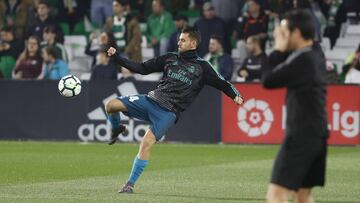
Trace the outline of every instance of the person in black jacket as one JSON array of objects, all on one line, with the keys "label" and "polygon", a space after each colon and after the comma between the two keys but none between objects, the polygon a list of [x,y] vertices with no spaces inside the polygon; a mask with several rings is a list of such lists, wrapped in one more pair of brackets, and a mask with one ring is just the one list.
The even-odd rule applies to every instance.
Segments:
[{"label": "person in black jacket", "polygon": [[271,89],[285,87],[287,88],[286,105],[287,118],[286,121],[286,137],[277,156],[274,166],[270,185],[268,189],[267,197],[268,203],[288,202],[288,197],[294,193],[295,202],[303,203],[312,202],[311,190],[313,186],[323,186],[325,182],[325,162],[326,164],[328,130],[327,115],[325,108],[326,104],[326,68],[325,57],[318,44],[314,44],[315,30],[314,22],[310,13],[305,10],[295,10],[288,13],[274,32],[275,42],[274,52],[270,54],[267,65],[263,68],[262,81],[265,88]]},{"label": "person in black jacket", "polygon": [[183,30],[179,38],[178,45],[178,53],[169,53],[142,63],[136,63],[120,56],[114,47],[108,50],[108,55],[112,56],[120,65],[136,73],[145,74],[149,74],[155,72],[163,72],[163,77],[155,90],[151,91],[146,95],[136,95],[121,97],[110,101],[106,106],[108,118],[112,126],[112,137],[109,144],[115,143],[119,134],[125,132],[125,127],[120,124],[120,116],[119,112],[123,112],[125,115],[150,122],[150,128],[146,133],[141,142],[139,152],[134,161],[132,170],[129,178],[126,184],[120,189],[119,193],[132,193],[135,182],[141,174],[148,162],[151,147],[162,138],[168,128],[175,124],[180,115],[194,100],[200,92],[204,85],[210,85],[222,91],[233,100],[237,104],[242,104],[243,100],[241,96],[234,86],[216,73],[209,63],[198,56],[196,50],[200,42],[200,34],[198,30],[189,26]]},{"label": "person in black jacket", "polygon": [[113,80],[117,80],[118,69],[115,64],[109,62],[110,59],[106,52],[108,50],[100,50],[97,55],[97,63],[93,68],[93,69],[90,80],[93,81],[100,81]]}]

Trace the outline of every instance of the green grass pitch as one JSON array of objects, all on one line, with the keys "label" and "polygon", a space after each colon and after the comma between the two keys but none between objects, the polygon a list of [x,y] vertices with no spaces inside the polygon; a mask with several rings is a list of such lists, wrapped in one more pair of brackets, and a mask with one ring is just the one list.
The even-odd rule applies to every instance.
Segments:
[{"label": "green grass pitch", "polygon": [[[185,202],[207,203],[214,202],[247,202],[252,203],[265,201],[265,195],[273,161],[279,146],[251,145],[204,145],[182,144],[159,144],[154,147],[149,165],[136,185],[134,194],[117,195],[117,189],[127,180],[133,159],[139,147],[135,144],[118,144],[111,146],[104,144],[85,144],[66,142],[9,142],[1,141],[0,146],[0,202],[154,202],[158,203]],[[360,147],[329,147],[327,185],[322,189],[317,187],[314,191],[314,195],[318,202],[343,203],[351,203],[360,202]]]}]

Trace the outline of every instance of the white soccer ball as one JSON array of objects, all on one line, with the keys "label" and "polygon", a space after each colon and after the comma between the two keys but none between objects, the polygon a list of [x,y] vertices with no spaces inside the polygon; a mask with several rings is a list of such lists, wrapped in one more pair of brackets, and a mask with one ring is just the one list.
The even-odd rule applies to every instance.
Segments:
[{"label": "white soccer ball", "polygon": [[67,75],[63,77],[62,77],[59,82],[58,85],[58,89],[61,95],[65,97],[73,97],[79,95],[81,91],[81,82],[76,76],[72,75]]}]

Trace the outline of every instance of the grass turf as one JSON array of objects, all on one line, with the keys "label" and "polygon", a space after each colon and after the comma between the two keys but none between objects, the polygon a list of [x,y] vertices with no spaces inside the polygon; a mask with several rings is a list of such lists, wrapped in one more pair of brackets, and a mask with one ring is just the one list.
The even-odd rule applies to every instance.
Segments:
[{"label": "grass turf", "polygon": [[[150,163],[136,185],[135,194],[118,195],[117,190],[127,179],[134,156],[137,151],[138,146],[134,144],[118,144],[110,147],[105,144],[85,144],[61,142],[2,142],[0,144],[0,202],[167,202],[247,202],[252,203],[265,201],[265,195],[273,161],[279,146],[221,145],[162,144],[155,146]],[[314,191],[314,195],[318,202],[343,203],[351,203],[360,202],[360,147],[329,147],[327,185],[322,189],[317,187]]]}]

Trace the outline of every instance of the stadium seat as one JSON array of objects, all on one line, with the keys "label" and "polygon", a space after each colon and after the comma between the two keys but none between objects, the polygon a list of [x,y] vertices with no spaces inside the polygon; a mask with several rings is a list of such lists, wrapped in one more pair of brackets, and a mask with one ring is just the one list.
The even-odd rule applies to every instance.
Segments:
[{"label": "stadium seat", "polygon": [[359,38],[355,37],[347,37],[345,38],[338,38],[335,45],[336,48],[352,48],[356,49],[358,47],[360,40],[360,36]]},{"label": "stadium seat", "polygon": [[153,74],[146,75],[134,74],[134,78],[139,81],[159,81],[161,78],[163,74],[164,73],[151,73]]},{"label": "stadium seat", "polygon": [[323,37],[321,43],[321,47],[322,47],[324,51],[331,50],[331,46],[330,39],[327,37]]},{"label": "stadium seat", "polygon": [[337,68],[337,72],[340,74],[342,71],[342,66],[343,66],[346,59],[348,55],[352,53],[354,51],[351,49],[342,49],[336,48],[338,49],[328,50],[330,51],[325,51],[325,55],[328,60],[334,64],[336,64]]},{"label": "stadium seat", "polygon": [[[85,36],[83,35],[67,35],[69,36],[65,36],[64,46],[68,48],[65,49],[71,49],[71,51],[72,58],[77,57],[82,57],[86,56],[85,53],[85,48],[87,44],[87,41]],[[69,54],[70,56],[70,52]]]},{"label": "stadium seat", "polygon": [[70,73],[78,77],[82,77],[80,76],[84,73],[89,73],[91,70],[92,58],[88,56],[84,56],[86,57],[78,57],[74,58],[70,61],[69,62],[69,69]]},{"label": "stadium seat", "polygon": [[150,59],[154,57],[154,52],[153,48],[150,48],[142,47],[142,53],[143,61],[149,60]]},{"label": "stadium seat", "polygon": [[354,37],[360,38],[360,24],[356,25],[347,25],[346,33],[346,37],[352,37],[356,38]]},{"label": "stadium seat", "polygon": [[143,48],[147,48],[147,40],[146,36],[142,35],[141,47]]}]

